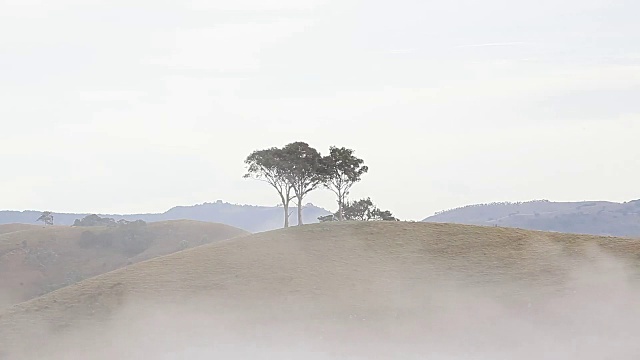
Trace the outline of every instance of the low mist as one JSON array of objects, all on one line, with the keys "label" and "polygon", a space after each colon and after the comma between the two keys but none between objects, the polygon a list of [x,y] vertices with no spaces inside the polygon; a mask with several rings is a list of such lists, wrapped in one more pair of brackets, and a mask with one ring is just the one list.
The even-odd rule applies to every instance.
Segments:
[{"label": "low mist", "polygon": [[[93,323],[25,340],[29,348],[6,353],[6,359],[213,359],[369,359],[373,358],[404,359],[604,359],[634,359],[640,352],[637,336],[640,331],[640,289],[635,270],[624,261],[594,249],[586,260],[581,260],[558,286],[533,285],[479,276],[477,281],[464,281],[465,274],[454,273],[447,279],[439,279],[427,284],[409,286],[404,275],[395,282],[371,280],[364,291],[355,291],[349,302],[341,302],[342,297],[327,305],[308,298],[292,303],[290,299],[271,297],[249,299],[224,306],[214,295],[166,301],[131,299],[105,323]],[[567,263],[575,263],[575,259],[566,258]]]}]

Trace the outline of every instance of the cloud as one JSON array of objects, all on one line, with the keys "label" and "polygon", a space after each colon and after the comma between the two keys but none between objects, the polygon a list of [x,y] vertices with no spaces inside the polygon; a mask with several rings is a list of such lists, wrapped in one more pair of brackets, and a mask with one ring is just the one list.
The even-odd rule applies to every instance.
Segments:
[{"label": "cloud", "polygon": [[0,4],[0,18],[23,17],[39,17],[45,14],[47,5],[45,1],[39,0],[3,0]]},{"label": "cloud", "polygon": [[79,92],[79,99],[83,101],[95,102],[96,101],[132,101],[139,100],[143,97],[148,93],[142,91],[126,90],[84,90]]},{"label": "cloud", "polygon": [[172,33],[161,33],[157,34],[159,42],[166,42],[165,55],[157,57],[149,57],[143,60],[144,64],[165,66],[175,68],[211,70],[222,72],[246,71],[257,70],[261,67],[261,54],[270,47],[298,32],[304,31],[306,27],[310,26],[310,22],[287,20],[269,23],[223,24],[208,28],[195,28],[179,29]]},{"label": "cloud", "polygon": [[195,9],[204,10],[227,11],[246,11],[255,12],[281,10],[310,10],[326,1],[320,0],[236,0],[232,1],[216,0],[192,0],[187,2],[188,6]]},{"label": "cloud", "polygon": [[486,47],[507,46],[515,46],[528,44],[525,42],[497,42],[495,43],[483,43],[479,44],[461,45],[453,47],[455,48],[459,48],[478,47]]},{"label": "cloud", "polygon": [[[628,104],[640,85],[639,48],[630,36],[638,26],[629,9],[606,0],[518,5],[505,0],[442,2],[403,0],[397,3],[323,0],[239,1],[189,0],[182,2],[139,0],[62,0],[58,1],[0,0],[0,116],[7,124],[0,136],[3,154],[30,153],[30,158],[4,160],[7,173],[21,174],[27,167],[44,177],[67,179],[56,192],[69,194],[76,185],[62,169],[41,170],[39,156],[45,149],[54,158],[80,154],[118,153],[124,163],[129,152],[143,154],[152,161],[164,158],[155,149],[169,143],[182,153],[209,154],[218,174],[229,174],[228,200],[244,197],[246,184],[235,178],[236,165],[242,167],[242,157],[254,148],[277,145],[304,138],[319,148],[342,144],[356,148],[371,165],[371,177],[358,188],[385,205],[404,218],[415,217],[453,205],[437,188],[422,183],[473,178],[463,169],[474,166],[467,153],[479,131],[499,139],[527,135],[531,127],[572,139],[578,122],[597,119],[634,118],[636,106]],[[497,196],[529,197],[531,187],[520,183],[564,163],[542,155],[562,152],[563,144],[555,144],[537,154],[552,165],[538,164],[521,175],[467,186],[474,191],[454,202],[473,202]],[[421,155],[428,162],[456,163],[456,168],[425,170],[404,195],[384,188],[401,168],[378,149],[378,137],[388,138],[396,150]],[[538,184],[535,197],[549,197],[574,188],[569,180],[555,184]],[[106,198],[88,202],[80,197],[67,196],[56,203],[83,206],[119,205]],[[36,207],[17,190],[4,198],[8,207]],[[617,123],[610,125],[610,138],[601,140],[604,148],[616,145],[615,132],[625,133],[627,128]],[[504,161],[485,164],[493,173],[513,164]],[[481,187],[493,186],[514,190],[503,195]],[[462,133],[470,133],[468,142],[450,149],[448,144],[458,144]],[[487,149],[486,157],[500,157],[499,149]],[[261,202],[260,194],[241,201]],[[177,181],[177,173],[158,182]],[[601,195],[591,188],[582,196]],[[208,188],[219,189],[222,184],[213,182]],[[598,188],[592,179],[584,187]],[[424,202],[439,195],[443,200]],[[632,154],[625,152],[621,158],[631,159]],[[414,185],[425,191],[416,195]],[[574,162],[590,162],[583,156]],[[271,205],[270,193],[263,194]],[[322,204],[334,205],[333,198]]]},{"label": "cloud", "polygon": [[418,50],[415,48],[408,48],[406,49],[396,49],[388,50],[389,53],[396,54],[403,54],[416,52]]}]

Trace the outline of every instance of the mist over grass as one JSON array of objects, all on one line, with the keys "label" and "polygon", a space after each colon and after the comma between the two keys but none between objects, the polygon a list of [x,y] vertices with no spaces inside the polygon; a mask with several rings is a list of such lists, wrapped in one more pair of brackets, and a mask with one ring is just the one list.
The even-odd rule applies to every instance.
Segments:
[{"label": "mist over grass", "polygon": [[587,256],[577,261],[574,256],[553,257],[548,266],[572,266],[569,275],[555,287],[475,274],[472,282],[461,273],[452,272],[450,277],[419,284],[408,284],[405,276],[378,281],[372,278],[350,303],[341,306],[340,299],[328,310],[311,298],[292,303],[284,296],[225,303],[209,296],[175,298],[170,300],[131,298],[105,321],[52,332],[42,329],[30,332],[38,338],[22,339],[30,346],[4,356],[8,359],[137,359],[142,358],[165,359],[369,359],[373,358],[396,359],[568,359],[594,360],[607,358],[634,359],[640,352],[637,336],[640,331],[640,286],[637,269],[627,261],[613,256],[596,247],[590,247]]}]

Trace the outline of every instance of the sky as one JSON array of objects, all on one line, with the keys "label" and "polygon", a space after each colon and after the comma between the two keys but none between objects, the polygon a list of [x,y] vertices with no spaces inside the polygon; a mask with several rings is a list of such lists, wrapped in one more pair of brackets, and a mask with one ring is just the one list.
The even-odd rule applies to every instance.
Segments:
[{"label": "sky", "polygon": [[[279,196],[264,183],[243,179],[245,157],[253,150],[304,140],[325,154],[330,146],[352,147],[371,169],[351,191],[351,198],[371,197],[374,202],[403,219],[421,220],[437,211],[474,203],[544,199],[562,201],[595,200],[625,201],[640,198],[640,37],[640,2],[629,0],[514,1],[510,0],[366,0],[192,0],[174,1],[142,0],[79,1],[0,0],[0,209],[112,213],[162,212],[173,206],[217,201],[275,206]],[[330,209],[337,207],[332,192],[318,189],[304,201]]]}]

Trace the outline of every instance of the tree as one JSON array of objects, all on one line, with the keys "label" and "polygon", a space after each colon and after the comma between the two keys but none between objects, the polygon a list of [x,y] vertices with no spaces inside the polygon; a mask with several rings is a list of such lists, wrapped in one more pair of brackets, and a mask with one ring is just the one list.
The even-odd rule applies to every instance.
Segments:
[{"label": "tree", "polygon": [[326,174],[321,154],[315,149],[303,142],[296,142],[286,145],[283,149],[285,162],[286,176],[288,183],[292,186],[297,203],[298,213],[298,226],[303,225],[302,212],[303,207],[302,204],[304,197],[310,192],[325,182]]},{"label": "tree", "polygon": [[343,208],[346,199],[352,186],[357,182],[361,180],[361,176],[368,172],[368,167],[363,165],[364,161],[353,155],[354,151],[345,147],[339,148],[331,146],[329,155],[323,158],[323,161],[326,172],[326,176],[324,186],[336,194],[338,205],[338,209],[337,216],[338,220],[344,220]]},{"label": "tree", "polygon": [[44,211],[36,221],[41,221],[47,226],[53,225],[54,223],[54,217],[52,212],[48,211]]},{"label": "tree", "polygon": [[95,214],[91,214],[86,216],[81,219],[75,219],[75,220],[72,226],[79,227],[105,226],[110,227],[115,227],[117,223],[113,218],[103,218]]},{"label": "tree", "polygon": [[121,219],[117,221],[113,218],[101,217],[95,214],[91,214],[86,216],[81,219],[75,219],[75,220],[72,226],[77,227],[100,227],[104,226],[109,227],[120,227],[122,228],[127,227],[132,228],[136,227],[145,226],[146,222],[142,220],[128,221],[130,220]]},{"label": "tree", "polygon": [[247,172],[243,178],[250,178],[266,182],[274,188],[280,197],[284,210],[284,227],[289,227],[289,206],[290,202],[293,198],[292,192],[293,186],[287,175],[289,167],[286,159],[284,150],[274,147],[268,149],[255,151],[246,158],[245,163],[247,166]]},{"label": "tree", "polygon": [[398,218],[394,217],[392,213],[388,210],[384,210],[384,211],[377,208],[375,208],[372,212],[372,216],[370,220],[375,221],[400,221]]},{"label": "tree", "polygon": [[344,210],[344,217],[348,220],[365,221],[369,221],[373,217],[373,213],[377,208],[373,204],[370,198],[369,198],[351,202],[346,202]]},{"label": "tree", "polygon": [[[399,219],[395,218],[389,210],[381,210],[376,206],[373,203],[370,198],[367,198],[352,202],[346,201],[344,205],[343,214],[344,220],[363,221],[399,221]],[[317,219],[322,222],[338,220],[338,213],[321,217]]]}]

